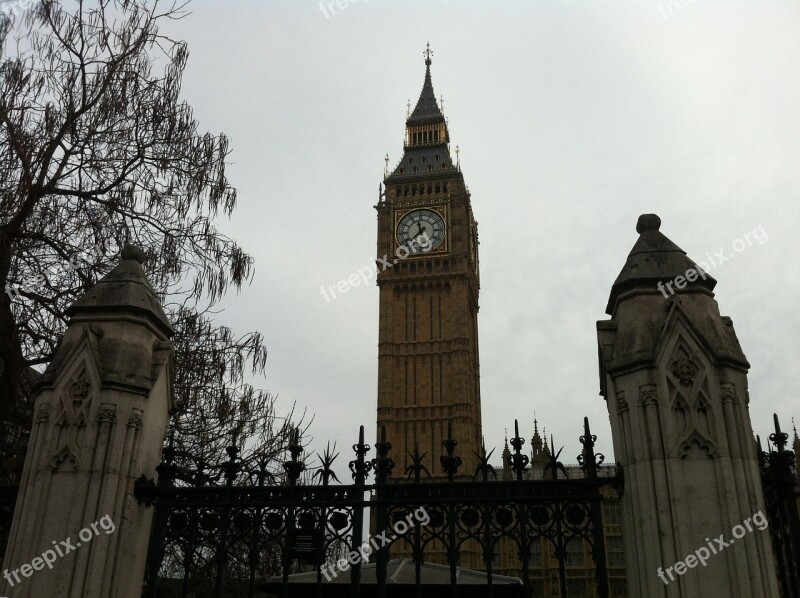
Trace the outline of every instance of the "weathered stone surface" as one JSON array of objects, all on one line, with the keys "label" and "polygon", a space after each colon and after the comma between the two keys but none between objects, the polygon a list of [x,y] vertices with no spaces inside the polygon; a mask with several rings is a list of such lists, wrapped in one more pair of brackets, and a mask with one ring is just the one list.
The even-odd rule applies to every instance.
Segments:
[{"label": "weathered stone surface", "polygon": [[95,318],[102,314],[118,316],[131,313],[143,316],[166,336],[172,336],[173,330],[152,287],[149,282],[142,267],[145,257],[144,252],[138,247],[128,245],[122,249],[120,263],[84,295],[68,308],[67,313],[74,321],[80,321],[86,313]]},{"label": "weathered stone surface", "polygon": [[[658,230],[662,222],[656,214],[645,214],[639,217],[636,229],[640,236],[630,253],[626,262],[612,287],[606,311],[610,316],[613,312],[614,307],[621,294],[636,288],[648,287],[656,290],[658,282],[666,283],[672,281],[679,276],[685,276],[688,270],[700,271],[698,265],[687,257],[686,253]],[[712,291],[716,284],[716,279],[706,274],[687,284],[693,288],[700,288]]]},{"label": "weathered stone surface", "polygon": [[613,318],[597,323],[600,360],[600,385],[609,410],[616,461],[624,468],[625,484],[622,500],[629,595],[652,598],[694,596],[727,598],[731,596],[767,597],[778,596],[769,532],[755,529],[710,558],[705,565],[686,569],[680,576],[673,566],[721,535],[730,540],[733,527],[765,509],[747,404],[747,373],[749,366],[737,339],[730,319],[720,315],[712,290],[715,283],[710,277],[677,289],[675,294],[666,298],[656,284],[668,282],[696,265],[673,243],[657,230],[660,220],[654,215],[643,215],[637,227],[640,236],[611,292],[608,309]]},{"label": "weathered stone surface", "polygon": [[[41,381],[35,405],[35,417],[3,569],[10,573],[0,581],[0,594],[21,598],[49,596],[91,598],[140,596],[152,511],[134,500],[134,481],[143,474],[150,476],[160,461],[161,449],[172,406],[171,329],[141,268],[142,251],[127,247],[122,262],[69,310],[72,318],[59,349]],[[38,556],[61,545],[66,540],[76,548],[54,556],[52,567],[28,570]]]}]

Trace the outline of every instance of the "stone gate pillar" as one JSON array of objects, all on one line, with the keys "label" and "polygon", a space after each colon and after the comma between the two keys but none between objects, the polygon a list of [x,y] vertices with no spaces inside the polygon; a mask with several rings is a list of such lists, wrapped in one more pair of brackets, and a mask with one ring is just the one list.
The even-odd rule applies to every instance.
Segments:
[{"label": "stone gate pillar", "polygon": [[43,378],[35,403],[34,420],[0,584],[0,595],[16,598],[56,598],[131,597],[140,596],[153,509],[138,504],[133,495],[135,481],[142,473],[151,474],[158,464],[172,406],[171,365],[172,348],[169,339],[173,331],[143,271],[144,254],[138,247],[126,246],[119,264],[66,311],[71,323]]},{"label": "stone gate pillar", "polygon": [[597,324],[600,353],[601,389],[609,411],[616,459],[624,472],[623,512],[629,596],[729,598],[735,596],[774,598],[778,593],[764,501],[748,407],[747,373],[749,368],[729,318],[721,316],[712,290],[717,283],[659,231],[660,219],[653,214],[640,216],[637,229],[640,235],[611,291],[607,312],[612,318]]}]

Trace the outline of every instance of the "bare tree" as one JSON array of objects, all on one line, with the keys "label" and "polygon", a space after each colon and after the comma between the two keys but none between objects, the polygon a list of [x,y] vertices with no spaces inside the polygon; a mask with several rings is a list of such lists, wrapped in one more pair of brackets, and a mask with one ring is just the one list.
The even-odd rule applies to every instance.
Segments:
[{"label": "bare tree", "polygon": [[[91,5],[41,0],[14,24],[5,16],[0,30],[5,56],[0,63],[0,275],[6,286],[0,297],[0,419],[17,423],[15,430],[27,430],[31,395],[20,383],[29,369],[49,362],[66,325],[65,309],[118,262],[116,249],[129,241],[142,247],[148,256],[147,273],[175,329],[176,398],[180,408],[175,421],[182,455],[215,454],[234,438],[245,447],[249,463],[268,456],[280,460],[292,424],[275,413],[275,396],[253,387],[246,379],[264,372],[267,353],[259,332],[239,336],[211,321],[212,308],[231,287],[238,289],[252,277],[252,258],[214,226],[215,217],[232,214],[238,198],[226,175],[227,137],[202,132],[190,106],[180,98],[181,79],[188,55],[187,45],[159,31],[161,25],[186,16],[186,3],[154,0],[99,0]],[[15,450],[6,432],[6,452]]]}]

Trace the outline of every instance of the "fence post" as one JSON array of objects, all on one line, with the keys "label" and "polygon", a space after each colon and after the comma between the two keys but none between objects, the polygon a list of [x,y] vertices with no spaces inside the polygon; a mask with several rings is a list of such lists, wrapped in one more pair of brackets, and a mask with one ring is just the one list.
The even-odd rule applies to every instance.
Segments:
[{"label": "fence post", "polygon": [[[35,404],[34,421],[3,569],[11,575],[0,580],[0,594],[24,598],[45,596],[120,597],[138,596],[141,592],[153,510],[135,500],[136,479],[158,465],[172,405],[172,329],[143,270],[144,251],[129,245],[123,249],[120,263],[66,311],[71,320],[60,345],[41,380]],[[75,548],[58,550],[66,542]]]},{"label": "fence post", "polygon": [[[356,598],[360,597],[361,563],[361,548],[363,536],[363,516],[364,508],[360,501],[353,509],[353,528],[351,544],[351,552],[348,556],[351,566],[351,597]],[[363,489],[369,472],[372,467],[372,463],[365,460],[365,455],[370,451],[370,446],[364,443],[364,425],[360,426],[358,444],[352,446],[357,458],[349,463],[356,488],[356,495],[363,499]],[[354,552],[358,554],[358,558],[353,557]]]},{"label": "fence post", "polygon": [[800,598],[800,515],[798,511],[797,478],[793,470],[796,466],[796,455],[791,451],[786,450],[788,435],[781,430],[777,414],[773,414],[775,432],[769,435],[770,444],[768,452],[762,452],[758,438],[758,453],[770,532],[775,556],[779,581],[783,595],[787,598]]},{"label": "fence post", "polygon": [[[387,528],[386,511],[386,505],[382,501],[385,494],[384,489],[395,463],[389,456],[391,445],[386,439],[386,429],[382,424],[380,440],[375,445],[377,456],[372,463],[375,472],[376,490],[376,532],[381,533]],[[386,571],[388,556],[388,548],[381,545],[376,556],[376,574],[377,594],[378,598],[386,598]]]}]

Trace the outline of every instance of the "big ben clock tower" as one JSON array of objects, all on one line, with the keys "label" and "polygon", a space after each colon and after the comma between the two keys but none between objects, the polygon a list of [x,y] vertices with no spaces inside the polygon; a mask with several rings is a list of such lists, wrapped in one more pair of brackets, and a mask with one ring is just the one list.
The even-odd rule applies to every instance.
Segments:
[{"label": "big ben clock tower", "polygon": [[447,123],[436,100],[431,79],[431,49],[425,50],[426,77],[417,105],[407,118],[403,158],[384,180],[385,191],[378,205],[377,255],[380,296],[377,423],[379,432],[383,425],[392,444],[392,456],[402,472],[409,463],[409,454],[416,449],[429,455],[423,461],[434,477],[445,476],[439,461],[450,425],[453,437],[460,442],[455,452],[464,460],[458,474],[473,476],[481,441],[481,413],[477,322],[479,283],[477,225],[472,212],[470,196],[458,164],[454,164],[450,153]]}]

